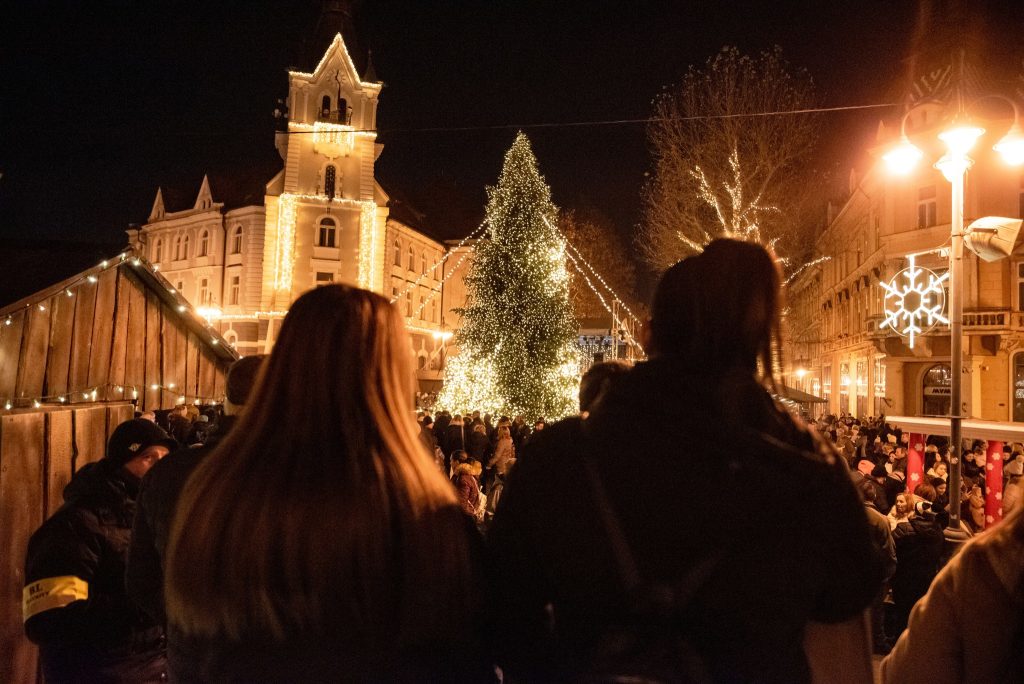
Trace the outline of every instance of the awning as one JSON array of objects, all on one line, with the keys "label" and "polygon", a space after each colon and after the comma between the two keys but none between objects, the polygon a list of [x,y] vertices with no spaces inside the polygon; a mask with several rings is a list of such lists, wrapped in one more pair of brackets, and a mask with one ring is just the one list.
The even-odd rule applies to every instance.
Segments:
[{"label": "awning", "polygon": [[[961,423],[961,434],[963,438],[974,439],[997,440],[1013,442],[1024,442],[1024,424],[970,419],[963,419]],[[885,418],[887,423],[899,427],[906,432],[936,435],[949,436],[950,432],[950,418],[938,417],[913,417],[892,415]]]},{"label": "awning", "polygon": [[827,403],[827,400],[802,391],[794,388],[789,387],[783,384],[778,384],[779,396],[784,399],[801,404],[806,404]]}]

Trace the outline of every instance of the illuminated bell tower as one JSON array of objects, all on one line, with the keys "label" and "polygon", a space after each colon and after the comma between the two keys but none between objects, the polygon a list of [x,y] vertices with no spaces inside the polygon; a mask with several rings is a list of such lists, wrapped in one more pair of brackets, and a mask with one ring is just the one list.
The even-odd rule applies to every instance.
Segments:
[{"label": "illuminated bell tower", "polygon": [[383,275],[383,229],[387,216],[386,200],[374,181],[374,163],[383,146],[376,142],[376,110],[382,83],[375,79],[369,66],[365,80],[359,74],[339,32],[312,72],[289,71],[288,118],[287,130],[277,132],[276,146],[284,162],[284,169],[268,183],[266,198],[266,247],[264,254],[263,306],[268,310],[285,310],[301,292],[327,282],[342,282],[380,291]]}]

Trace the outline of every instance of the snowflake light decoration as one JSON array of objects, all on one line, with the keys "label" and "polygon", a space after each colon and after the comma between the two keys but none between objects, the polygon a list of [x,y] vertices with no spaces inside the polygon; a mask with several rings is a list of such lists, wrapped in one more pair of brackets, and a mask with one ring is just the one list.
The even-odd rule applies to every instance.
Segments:
[{"label": "snowflake light decoration", "polygon": [[948,279],[948,272],[940,276],[927,269],[915,266],[915,258],[912,254],[909,258],[909,266],[895,275],[889,283],[879,282],[885,290],[885,317],[880,327],[889,327],[901,335],[909,337],[909,345],[913,349],[915,336],[922,334],[940,323],[948,325],[949,321],[942,313],[945,300],[945,291],[941,284]]}]

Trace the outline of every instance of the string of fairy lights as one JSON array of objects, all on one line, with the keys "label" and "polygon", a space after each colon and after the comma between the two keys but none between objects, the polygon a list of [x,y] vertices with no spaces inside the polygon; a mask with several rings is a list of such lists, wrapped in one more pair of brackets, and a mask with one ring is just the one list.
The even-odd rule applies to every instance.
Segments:
[{"label": "string of fairy lights", "polygon": [[[0,406],[4,411],[29,407],[37,409],[46,406],[72,405],[79,402],[138,400],[141,392],[166,392],[176,396],[175,403],[214,406],[223,401],[223,396],[215,397],[193,394],[173,381],[164,383],[138,383],[134,384],[98,383],[40,395],[0,397]],[[102,260],[97,266],[86,271],[77,278],[63,285],[62,290],[66,298],[70,299],[79,294],[82,287],[98,286],[99,275],[112,266],[127,263],[136,268],[147,268],[161,283],[174,298],[177,303],[174,308],[180,313],[187,313],[197,318],[210,334],[209,343],[213,346],[219,346],[220,340],[212,331],[212,325],[203,315],[202,307],[193,309],[180,293],[161,277],[154,266],[128,249],[109,260]],[[61,289],[57,289],[40,300],[36,299],[27,302],[16,311],[5,314],[0,329],[0,337],[9,330],[14,330],[15,316],[25,315],[33,310],[43,313],[49,310],[45,303],[61,294]]]}]

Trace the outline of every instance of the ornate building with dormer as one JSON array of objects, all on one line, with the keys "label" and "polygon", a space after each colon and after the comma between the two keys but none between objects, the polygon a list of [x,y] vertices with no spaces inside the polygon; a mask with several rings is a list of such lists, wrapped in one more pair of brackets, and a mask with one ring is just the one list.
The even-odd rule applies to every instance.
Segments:
[{"label": "ornate building with dormer", "polygon": [[371,65],[361,77],[339,32],[312,72],[289,71],[287,126],[276,133],[276,147],[284,166],[265,182],[262,198],[237,192],[232,178],[220,182],[205,175],[193,201],[170,201],[159,188],[146,224],[129,232],[134,247],[242,354],[265,353],[273,344],[276,330],[292,302],[307,289],[330,283],[357,285],[393,297],[407,319],[423,387],[438,379],[443,361],[445,304],[442,286],[445,264],[437,265],[447,246],[418,226],[416,213],[407,209],[392,213],[393,202],[375,178],[375,163],[384,146],[376,141],[377,104],[383,84],[375,78]]}]

